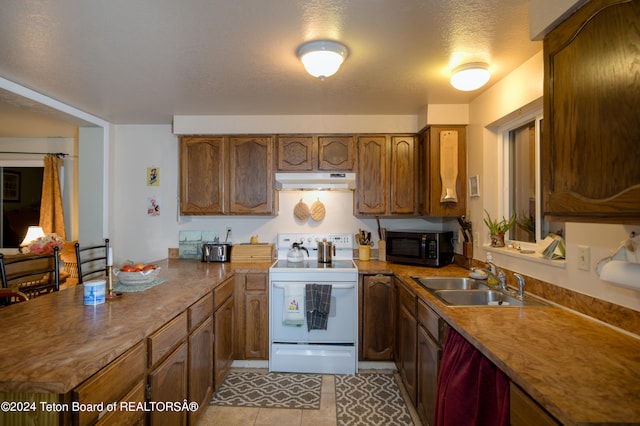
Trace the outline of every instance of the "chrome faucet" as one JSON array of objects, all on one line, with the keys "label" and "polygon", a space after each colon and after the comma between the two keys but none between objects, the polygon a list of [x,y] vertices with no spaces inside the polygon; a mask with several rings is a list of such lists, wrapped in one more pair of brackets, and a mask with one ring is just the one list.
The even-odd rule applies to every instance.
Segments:
[{"label": "chrome faucet", "polygon": [[499,288],[502,292],[507,290],[506,283],[506,277],[503,270],[494,263],[492,262],[488,262],[487,265],[493,266],[496,272],[494,273],[491,267],[484,269],[489,275],[496,279],[497,283],[498,281]]},{"label": "chrome faucet", "polygon": [[524,300],[524,294],[525,280],[523,276],[517,273],[514,273],[514,277],[517,279],[518,283],[518,297],[520,300]]}]

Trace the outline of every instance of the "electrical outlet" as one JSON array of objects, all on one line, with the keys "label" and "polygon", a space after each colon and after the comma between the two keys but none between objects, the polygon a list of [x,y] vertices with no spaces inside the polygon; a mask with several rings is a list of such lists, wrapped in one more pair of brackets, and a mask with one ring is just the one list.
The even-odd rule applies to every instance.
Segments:
[{"label": "electrical outlet", "polygon": [[588,246],[578,246],[578,269],[588,271],[590,270],[590,247]]},{"label": "electrical outlet", "polygon": [[475,232],[474,237],[474,243],[475,247],[479,247],[480,239],[479,232]]}]

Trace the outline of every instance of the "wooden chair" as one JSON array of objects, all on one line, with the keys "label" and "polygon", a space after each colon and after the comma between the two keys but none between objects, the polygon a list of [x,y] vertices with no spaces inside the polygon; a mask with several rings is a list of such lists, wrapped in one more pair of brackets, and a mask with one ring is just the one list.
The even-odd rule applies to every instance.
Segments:
[{"label": "wooden chair", "polygon": [[87,277],[101,274],[101,277],[106,277],[108,268],[107,267],[107,260],[109,248],[109,239],[105,239],[104,244],[81,247],[79,243],[75,243],[76,260],[78,275],[77,274],[78,284],[83,284]]},{"label": "wooden chair", "polygon": [[[25,295],[30,299],[41,295],[59,290],[60,277],[58,248],[56,247],[53,254],[6,256],[0,253],[0,276],[3,290],[9,293],[16,291]],[[23,297],[18,294],[13,296],[14,300],[21,301]],[[2,298],[5,303],[9,302],[9,296]]]}]

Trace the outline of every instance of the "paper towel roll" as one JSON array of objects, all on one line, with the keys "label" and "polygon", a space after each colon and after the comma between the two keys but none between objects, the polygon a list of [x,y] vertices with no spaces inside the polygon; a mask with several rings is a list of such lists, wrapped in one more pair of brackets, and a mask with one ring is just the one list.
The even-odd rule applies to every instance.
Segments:
[{"label": "paper towel roll", "polygon": [[635,289],[640,289],[640,264],[618,260],[611,260],[602,266],[600,277],[603,280]]}]

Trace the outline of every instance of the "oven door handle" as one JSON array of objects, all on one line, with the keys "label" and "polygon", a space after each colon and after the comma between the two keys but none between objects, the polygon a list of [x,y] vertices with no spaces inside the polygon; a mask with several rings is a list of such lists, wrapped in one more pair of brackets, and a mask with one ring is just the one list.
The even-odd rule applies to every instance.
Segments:
[{"label": "oven door handle", "polygon": [[[332,289],[348,289],[355,288],[356,283],[346,283],[342,284],[332,284]],[[286,284],[281,283],[277,282],[279,283],[273,283],[273,287],[276,288],[285,288]]]}]

